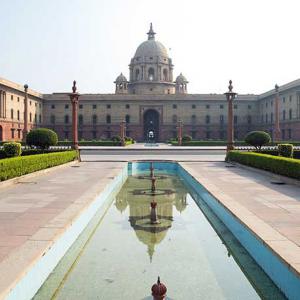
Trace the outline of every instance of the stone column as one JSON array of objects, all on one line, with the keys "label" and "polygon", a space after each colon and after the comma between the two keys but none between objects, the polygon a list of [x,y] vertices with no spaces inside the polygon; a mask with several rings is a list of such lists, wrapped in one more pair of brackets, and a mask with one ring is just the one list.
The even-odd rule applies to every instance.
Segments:
[{"label": "stone column", "polygon": [[23,141],[26,141],[26,137],[28,133],[28,86],[26,83],[24,86],[25,97],[24,98],[24,122],[23,137]]},{"label": "stone column", "polygon": [[125,146],[125,134],[126,122],[123,120],[120,125],[120,131],[121,145],[124,146]]},{"label": "stone column", "polygon": [[232,82],[230,79],[229,84],[229,91],[226,93],[225,94],[227,99],[228,105],[228,111],[227,130],[227,152],[228,152],[234,149],[234,132],[233,113],[233,101],[236,96],[236,93],[232,92],[233,86],[232,87]]},{"label": "stone column", "polygon": [[281,138],[280,137],[280,124],[279,107],[279,101],[280,103],[279,94],[279,87],[276,83],[275,88],[275,93],[276,91],[275,100],[275,121],[274,136],[274,140],[275,142],[279,142]]},{"label": "stone column", "polygon": [[179,120],[178,125],[178,145],[181,146],[182,144],[182,126],[183,128],[182,123],[182,122],[183,121]]},{"label": "stone column", "polygon": [[79,94],[75,91],[77,90],[76,86],[76,82],[74,79],[73,84],[72,91],[73,91],[70,95],[69,93],[71,103],[72,105],[72,129],[73,145],[73,149],[78,150],[78,110]]}]

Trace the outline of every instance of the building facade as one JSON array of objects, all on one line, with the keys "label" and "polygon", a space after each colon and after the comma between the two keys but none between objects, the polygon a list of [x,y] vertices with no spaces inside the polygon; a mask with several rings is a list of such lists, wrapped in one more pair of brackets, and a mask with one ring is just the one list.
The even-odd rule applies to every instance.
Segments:
[{"label": "building facade", "polygon": [[[227,102],[224,94],[188,94],[188,81],[184,75],[179,74],[174,81],[173,70],[174,66],[165,46],[155,39],[155,33],[151,24],[147,40],[139,45],[129,65],[129,80],[121,73],[115,80],[115,94],[81,94],[79,99],[78,118],[79,129],[78,133],[79,139],[90,140],[108,139],[116,135],[120,135],[120,123],[125,120],[126,124],[126,135],[131,137],[138,141],[146,141],[149,131],[154,131],[155,141],[164,141],[177,136],[178,125],[179,119],[183,125],[183,134],[191,135],[193,139],[213,140],[221,140],[226,139],[227,118]],[[28,89],[28,112],[29,128],[40,127],[47,127],[57,131],[60,140],[72,140],[72,116],[71,105],[68,93],[42,94]],[[234,101],[234,113],[235,139],[243,139],[247,132],[254,130],[265,130],[273,136],[275,125],[275,104],[276,91],[273,89],[260,95],[249,94],[245,95],[238,95]],[[22,139],[24,124],[24,87],[0,78],[0,140],[18,140]],[[281,136],[283,140],[300,140],[300,78],[279,88],[280,103],[279,108]]]}]

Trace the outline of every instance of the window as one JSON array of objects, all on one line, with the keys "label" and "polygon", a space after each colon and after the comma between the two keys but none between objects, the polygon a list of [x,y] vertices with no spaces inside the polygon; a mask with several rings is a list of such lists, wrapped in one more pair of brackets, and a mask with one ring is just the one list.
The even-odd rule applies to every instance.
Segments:
[{"label": "window", "polygon": [[253,107],[250,105],[248,105],[248,109],[251,109]]},{"label": "window", "polygon": [[64,123],[67,124],[69,123],[69,115],[65,115],[64,118]]},{"label": "window", "polygon": [[271,123],[273,123],[273,111],[271,114]]},{"label": "window", "polygon": [[82,126],[83,124],[83,116],[81,113],[78,117],[78,122],[79,126]]},{"label": "window", "polygon": [[106,115],[106,123],[109,124],[111,123],[111,115]]},{"label": "window", "polygon": [[220,115],[220,124],[224,124],[224,115]]},{"label": "window", "polygon": [[30,111],[29,118],[29,122],[32,122],[32,113]]},{"label": "window", "polygon": [[196,109],[196,105],[194,103],[192,106],[192,109]]},{"label": "window", "polygon": [[97,138],[97,131],[92,131],[92,138],[95,139]]},{"label": "window", "polygon": [[234,105],[234,109],[237,109],[238,107],[238,105]]},{"label": "window", "polygon": [[225,132],[224,131],[220,131],[219,134],[219,138],[222,140],[224,140],[225,136]]},{"label": "window", "polygon": [[172,118],[172,123],[177,123],[177,115],[173,115]]},{"label": "window", "polygon": [[130,105],[128,104],[126,104],[126,109],[129,109],[130,107]]},{"label": "window", "polygon": [[193,140],[196,139],[196,131],[191,131],[191,136]]},{"label": "window", "polygon": [[248,115],[247,118],[247,123],[250,125],[252,123],[252,119],[251,115]]},{"label": "window", "polygon": [[51,124],[55,124],[55,115],[51,115],[50,118],[50,122]]},{"label": "window", "polygon": [[168,81],[168,71],[169,70],[165,69],[163,71],[163,81]]},{"label": "window", "polygon": [[65,104],[65,109],[69,109],[69,105],[67,104]]},{"label": "window", "polygon": [[273,101],[271,101],[271,108],[273,105]]},{"label": "window", "polygon": [[192,115],[191,118],[191,122],[194,126],[196,124],[197,118],[196,120],[196,115]]},{"label": "window", "polygon": [[289,96],[289,101],[292,102],[292,95]]},{"label": "window", "polygon": [[285,120],[286,118],[286,112],[287,111],[283,110],[283,115],[282,119]]},{"label": "window", "polygon": [[139,80],[139,73],[140,73],[139,69],[136,69],[135,72],[135,79],[136,81]]},{"label": "window", "polygon": [[289,109],[289,118],[291,121],[292,117],[292,109]]},{"label": "window", "polygon": [[210,139],[211,135],[210,131],[206,131],[206,139]]},{"label": "window", "polygon": [[96,109],[97,107],[97,105],[95,104],[93,104],[93,109]]},{"label": "window", "polygon": [[32,101],[29,102],[31,107],[32,104]]},{"label": "window", "polygon": [[282,140],[286,139],[285,138],[285,129],[283,129],[281,130],[282,136]]},{"label": "window", "polygon": [[11,119],[14,119],[14,111],[15,110],[11,109]]},{"label": "window", "polygon": [[288,139],[291,139],[292,137],[292,130],[290,129],[288,129]]},{"label": "window", "polygon": [[37,107],[37,103],[35,101],[35,107]]},{"label": "window", "polygon": [[265,123],[268,123],[268,114],[265,114]]},{"label": "window", "polygon": [[42,117],[40,113],[39,118],[39,123],[43,122],[42,121]]},{"label": "window", "polygon": [[14,135],[15,129],[13,127],[11,130],[11,138],[14,139]]},{"label": "window", "polygon": [[53,103],[51,106],[51,109],[55,109],[55,105]]},{"label": "window", "polygon": [[266,101],[266,109],[268,107],[268,103]]},{"label": "window", "polygon": [[17,130],[18,134],[18,139],[22,138],[21,137],[21,129],[19,129]]},{"label": "window", "polygon": [[83,105],[81,103],[79,106],[79,109],[83,109]]},{"label": "window", "polygon": [[224,107],[224,105],[220,105],[220,109],[223,109]]},{"label": "window", "polygon": [[67,141],[69,137],[69,132],[67,131],[65,131],[64,133],[64,137]]},{"label": "window", "polygon": [[127,124],[130,123],[130,115],[126,115],[125,118],[125,120]]},{"label": "window", "polygon": [[97,124],[97,115],[93,115],[92,117],[92,121],[93,125]]},{"label": "window", "polygon": [[285,103],[285,97],[282,98],[283,103]]},{"label": "window", "polygon": [[18,109],[17,114],[17,120],[20,121],[20,111]]},{"label": "window", "polygon": [[17,102],[21,101],[20,100],[19,96],[18,98],[17,96]]},{"label": "window", "polygon": [[210,123],[210,116],[208,115],[206,115],[205,119],[205,123],[208,124]]},{"label": "window", "polygon": [[155,80],[154,79],[154,69],[153,68],[149,68],[148,71],[148,79],[151,81]]},{"label": "window", "polygon": [[110,103],[109,105],[108,103],[106,106],[107,109],[110,109],[111,107]]},{"label": "window", "polygon": [[206,105],[206,109],[209,109],[210,107],[210,105]]},{"label": "window", "polygon": [[236,115],[234,115],[234,124],[237,124],[238,122],[238,116]]},{"label": "window", "polygon": [[34,122],[36,125],[37,121],[37,114],[35,114],[34,117]]},{"label": "window", "polygon": [[177,105],[175,104],[173,104],[173,109],[177,109]]},{"label": "window", "polygon": [[13,95],[11,95],[11,100],[13,100]]}]

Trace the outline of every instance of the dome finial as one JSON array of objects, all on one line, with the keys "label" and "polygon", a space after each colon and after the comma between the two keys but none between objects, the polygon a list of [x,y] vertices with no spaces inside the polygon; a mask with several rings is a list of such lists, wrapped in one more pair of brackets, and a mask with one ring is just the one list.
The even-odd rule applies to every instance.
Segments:
[{"label": "dome finial", "polygon": [[150,29],[148,33],[147,32],[148,38],[148,40],[154,40],[155,38],[155,34],[156,34],[153,30],[152,21],[150,24]]}]

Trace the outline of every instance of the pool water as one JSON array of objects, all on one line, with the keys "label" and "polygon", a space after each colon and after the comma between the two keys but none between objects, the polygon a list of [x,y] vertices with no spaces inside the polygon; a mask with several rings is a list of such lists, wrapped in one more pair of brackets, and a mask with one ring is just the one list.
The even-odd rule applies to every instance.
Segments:
[{"label": "pool water", "polygon": [[[156,196],[150,194],[151,182],[147,173],[130,176],[118,194],[114,196],[103,218],[97,214],[41,288],[34,299],[108,299],[119,300],[152,299],[151,288],[159,276],[168,289],[167,299],[285,299],[278,289],[254,261],[231,233],[194,191],[188,190],[183,181],[177,176],[160,172],[156,181]],[[150,224],[150,202],[154,199],[157,203],[157,212],[160,223],[154,226]]]}]

